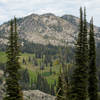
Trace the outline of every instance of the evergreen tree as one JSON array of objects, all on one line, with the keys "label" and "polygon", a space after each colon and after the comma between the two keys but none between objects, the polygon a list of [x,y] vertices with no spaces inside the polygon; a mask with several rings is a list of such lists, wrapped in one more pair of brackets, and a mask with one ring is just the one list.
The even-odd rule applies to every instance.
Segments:
[{"label": "evergreen tree", "polygon": [[36,83],[36,89],[37,89],[49,94],[51,93],[50,86],[47,81],[42,75],[38,73]]},{"label": "evergreen tree", "polygon": [[14,26],[15,26],[13,30],[13,23],[12,19],[10,23],[11,28],[10,31],[11,29],[10,38],[9,36],[9,41],[7,50],[6,54],[7,52],[7,59],[8,57],[7,61],[5,74],[6,78],[6,85],[5,83],[6,87],[6,94],[4,98],[4,100],[23,100],[23,96],[21,95],[23,95],[21,91],[21,89],[19,85],[20,74],[19,73],[20,65],[18,61],[19,59],[19,52],[18,37],[17,32],[16,17],[14,20],[15,24]]},{"label": "evergreen tree", "polygon": [[96,50],[94,49],[96,49],[95,45],[94,32],[93,19],[92,17],[90,24],[90,28],[89,41],[89,90],[88,88],[89,95],[89,99],[92,100],[98,100],[98,84],[97,86],[98,83],[97,78],[97,74],[96,61]]},{"label": "evergreen tree", "polygon": [[29,89],[30,81],[29,73],[27,68],[25,69],[23,69],[19,72],[21,73],[21,77],[20,84],[22,89]]},{"label": "evergreen tree", "polygon": [[87,32],[87,26],[86,13],[86,8],[84,8],[84,16],[83,29],[83,56],[82,54],[83,62],[83,69],[84,73],[83,77],[84,83],[84,87],[85,91],[84,89],[85,94],[84,92],[85,96],[88,95],[88,68],[89,64],[88,66],[89,62],[89,61],[88,57],[89,59],[88,52],[88,45]]},{"label": "evergreen tree", "polygon": [[82,8],[80,8],[80,33],[79,31],[76,47],[76,49],[75,54],[76,52],[75,59],[75,67],[72,77],[72,79],[71,86],[72,84],[71,89],[71,100],[86,100],[87,96],[87,62],[84,62],[88,59],[83,58],[87,56],[85,54],[87,50],[87,37],[86,24],[86,20],[85,18],[87,17],[84,17],[84,22],[83,19],[83,15]]},{"label": "evergreen tree", "polygon": [[26,61],[23,57],[22,63],[26,65]]},{"label": "evergreen tree", "polygon": [[53,95],[55,95],[55,85],[53,83],[51,86],[51,95],[55,96]]},{"label": "evergreen tree", "polygon": [[86,77],[88,80],[88,74],[87,76],[88,72],[87,68],[88,70],[88,64],[89,58],[88,60],[89,56],[88,58],[88,51],[89,53],[88,49],[88,45],[87,32],[87,26],[86,13],[86,8],[84,8],[84,20],[83,33],[83,56],[84,66],[86,73]]},{"label": "evergreen tree", "polygon": [[52,72],[52,67],[50,67],[50,75],[52,75],[53,71]]},{"label": "evergreen tree", "polygon": [[56,92],[57,91],[56,97],[57,95],[56,100],[64,100],[64,92],[63,83],[62,76],[61,67],[60,69],[60,73],[58,79],[57,88]]},{"label": "evergreen tree", "polygon": [[31,62],[31,57],[29,55],[28,62]]},{"label": "evergreen tree", "polygon": [[64,90],[65,94],[64,93],[65,96],[65,100],[69,100],[70,94],[70,90],[69,77],[68,70],[69,72],[68,67],[68,65],[64,67],[67,67],[65,68],[63,73],[64,79],[64,86],[65,90],[64,88],[65,92]]},{"label": "evergreen tree", "polygon": [[57,96],[56,100],[63,100],[63,84],[61,75],[59,75],[58,79],[57,92]]}]

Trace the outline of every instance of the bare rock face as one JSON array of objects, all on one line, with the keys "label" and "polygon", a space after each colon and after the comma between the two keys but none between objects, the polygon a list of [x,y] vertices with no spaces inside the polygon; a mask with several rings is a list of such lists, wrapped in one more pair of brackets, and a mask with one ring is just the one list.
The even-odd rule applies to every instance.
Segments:
[{"label": "bare rock face", "polygon": [[38,90],[28,90],[30,91],[25,91],[23,92],[24,96],[24,100],[55,100],[55,97],[48,94],[42,92]]},{"label": "bare rock face", "polygon": [[[48,13],[46,14],[41,15],[33,14],[32,14],[28,16],[18,19],[17,20],[18,28],[18,32],[20,36],[21,39],[30,42],[38,43],[46,45],[47,44],[60,45],[67,43],[69,44],[69,45],[74,43],[78,32],[79,18],[76,17],[71,15],[65,15],[61,17],[55,16],[54,14]],[[6,44],[8,35],[10,29],[9,22],[5,23],[0,26],[0,40],[2,44]],[[100,41],[100,29],[99,27],[95,27],[95,32],[96,40],[99,41]]]},{"label": "bare rock face", "polygon": [[[38,90],[29,90],[27,91],[23,91],[24,96],[24,100],[55,100],[55,97],[48,94],[42,92]],[[0,100],[3,100],[3,95],[4,93],[2,87],[0,87]]]}]

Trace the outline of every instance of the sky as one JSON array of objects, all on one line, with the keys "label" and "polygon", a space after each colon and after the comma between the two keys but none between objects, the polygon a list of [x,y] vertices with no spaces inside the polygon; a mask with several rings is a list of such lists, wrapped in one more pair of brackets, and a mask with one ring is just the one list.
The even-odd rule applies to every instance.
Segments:
[{"label": "sky", "polygon": [[0,24],[1,24],[9,20],[15,16],[18,17],[23,17],[29,15],[33,13],[37,14],[52,13],[53,13],[58,16],[63,16],[61,15],[68,14],[73,15],[79,17],[79,10],[80,6],[84,7],[85,5],[87,9],[87,20],[89,21],[92,16],[94,17],[94,24],[98,26],[100,26],[100,0],[0,0]]}]

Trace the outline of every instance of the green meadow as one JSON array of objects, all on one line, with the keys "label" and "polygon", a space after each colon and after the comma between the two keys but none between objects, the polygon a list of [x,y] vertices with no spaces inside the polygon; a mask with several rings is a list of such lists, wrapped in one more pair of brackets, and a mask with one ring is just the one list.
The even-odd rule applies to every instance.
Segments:
[{"label": "green meadow", "polygon": [[[20,56],[20,60],[19,60],[21,67],[21,68],[26,69],[27,68],[29,73],[30,79],[30,83],[33,79],[34,82],[36,78],[38,73],[41,73],[42,76],[47,79],[47,80],[49,84],[53,84],[55,81],[55,79],[56,81],[59,73],[60,63],[59,65],[58,60],[53,61],[52,72],[52,74],[50,74],[50,68],[49,64],[48,67],[44,66],[44,70],[41,70],[40,67],[40,61],[41,63],[42,59],[35,58],[35,55],[33,54],[25,53],[21,53]],[[7,59],[6,54],[5,52],[0,52],[0,63],[6,63]],[[38,64],[36,67],[33,63],[35,61],[32,60],[33,58],[36,59],[36,60]],[[25,65],[23,62],[23,58],[25,61]],[[31,60],[32,61],[29,61],[29,57]]]}]

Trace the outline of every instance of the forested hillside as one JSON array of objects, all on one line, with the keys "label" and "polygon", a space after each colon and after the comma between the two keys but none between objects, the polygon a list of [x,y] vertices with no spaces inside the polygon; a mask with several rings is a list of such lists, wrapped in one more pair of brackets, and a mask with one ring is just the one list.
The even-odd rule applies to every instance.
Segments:
[{"label": "forested hillside", "polygon": [[[59,17],[55,15],[50,13],[41,15],[33,14],[22,18],[18,18],[18,20],[15,16],[12,20],[0,25],[0,87],[1,91],[0,92],[3,96],[0,95],[4,100],[26,100],[27,98],[30,100],[32,99],[32,96],[41,100],[48,99],[49,100],[53,99],[60,100],[99,100],[100,88],[100,28],[94,25],[94,21],[92,17],[89,23],[87,22],[86,9],[81,7],[80,10],[80,18],[70,15],[66,15]],[[35,90],[40,94],[36,96]],[[51,95],[46,95],[45,93],[49,94]]]}]

